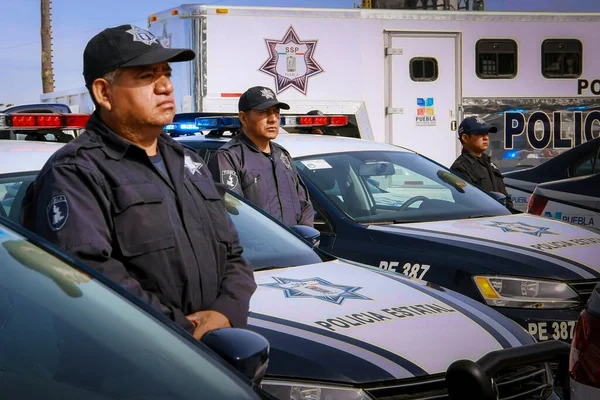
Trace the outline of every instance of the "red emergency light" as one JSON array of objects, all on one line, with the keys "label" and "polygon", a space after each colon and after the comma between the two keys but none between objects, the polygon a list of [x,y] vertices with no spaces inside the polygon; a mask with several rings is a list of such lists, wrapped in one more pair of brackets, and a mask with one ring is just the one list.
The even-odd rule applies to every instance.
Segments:
[{"label": "red emergency light", "polygon": [[298,116],[291,116],[285,115],[281,117],[283,121],[282,126],[285,127],[306,127],[329,126],[344,126],[348,124],[348,117],[343,115],[324,116],[322,115]]},{"label": "red emergency light", "polygon": [[37,113],[18,113],[16,114],[7,114],[0,116],[0,130],[28,130],[51,129],[84,129],[90,115],[88,114],[75,114]]}]

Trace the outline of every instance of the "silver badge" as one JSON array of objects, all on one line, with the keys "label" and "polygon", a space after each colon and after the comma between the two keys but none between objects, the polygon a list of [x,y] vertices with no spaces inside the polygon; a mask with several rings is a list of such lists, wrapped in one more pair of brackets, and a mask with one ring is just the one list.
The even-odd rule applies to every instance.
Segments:
[{"label": "silver badge", "polygon": [[186,155],[184,158],[184,167],[188,169],[193,176],[197,171],[201,176],[201,168],[204,164],[201,162],[194,162],[191,158],[190,156]]},{"label": "silver badge", "polygon": [[261,90],[261,92],[262,96],[266,98],[266,99],[270,99],[274,98],[274,94],[268,89],[265,88]]},{"label": "silver badge", "polygon": [[136,26],[131,25],[131,29],[125,31],[133,36],[133,41],[138,41],[143,43],[147,45],[151,45],[153,43],[158,43],[157,38],[150,32]]},{"label": "silver badge", "polygon": [[290,160],[287,155],[283,154],[281,154],[280,158],[282,162],[285,166],[287,169],[291,170],[291,164]]}]

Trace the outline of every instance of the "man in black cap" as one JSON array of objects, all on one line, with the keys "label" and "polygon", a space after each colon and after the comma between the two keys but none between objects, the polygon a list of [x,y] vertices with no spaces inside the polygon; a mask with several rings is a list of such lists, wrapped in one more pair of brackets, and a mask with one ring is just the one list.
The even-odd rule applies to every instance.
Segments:
[{"label": "man in black cap", "polygon": [[215,180],[226,185],[288,226],[301,225],[313,226],[313,208],[306,188],[294,166],[290,154],[281,146],[271,141],[278,136],[280,127],[280,109],[290,109],[289,105],[278,101],[273,91],[266,87],[258,86],[249,89],[240,97],[238,105],[239,117],[243,132],[235,137],[217,151],[208,164]]},{"label": "man in black cap", "polygon": [[460,125],[458,131],[458,137],[463,147],[462,153],[451,166],[451,170],[460,173],[468,180],[482,189],[487,192],[498,192],[506,195],[506,206],[512,208],[513,204],[504,184],[503,177],[500,171],[485,152],[489,146],[489,133],[496,133],[498,128],[488,125],[485,121],[479,117],[468,117],[463,120]]},{"label": "man in black cap", "polygon": [[95,268],[153,306],[199,339],[209,330],[228,327],[246,327],[250,299],[256,288],[252,269],[243,258],[239,240],[209,171],[197,154],[183,147],[163,132],[163,127],[172,122],[176,111],[169,62],[191,61],[195,56],[193,50],[164,48],[153,34],[136,26],[124,25],[104,30],[89,41],[83,54],[84,78],[96,107],[87,124],[86,131],[52,156],[27,191],[21,217],[23,225]]}]

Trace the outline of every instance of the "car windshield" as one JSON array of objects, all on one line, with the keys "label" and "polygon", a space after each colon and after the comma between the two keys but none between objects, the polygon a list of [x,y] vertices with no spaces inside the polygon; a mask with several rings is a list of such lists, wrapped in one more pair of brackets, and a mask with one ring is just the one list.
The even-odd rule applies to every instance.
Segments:
[{"label": "car windshield", "polygon": [[241,244],[244,250],[243,255],[252,265],[255,270],[273,267],[287,267],[319,263],[323,261],[319,256],[308,244],[280,225],[264,215],[245,202],[226,192],[224,199],[226,208],[239,235]]},{"label": "car windshield", "polygon": [[233,372],[189,335],[178,333],[166,323],[150,315],[147,309],[129,301],[92,276],[56,257],[25,238],[4,226],[5,219],[0,218],[0,388],[3,398],[118,399],[127,398],[146,399],[196,399],[199,393],[205,398],[243,398],[243,388]]},{"label": "car windshield", "polygon": [[338,208],[355,221],[361,223],[392,223],[432,221],[506,215],[511,214],[503,205],[485,193],[448,170],[417,154],[398,151],[356,151],[334,154],[298,158],[294,163],[304,178],[311,182]]}]

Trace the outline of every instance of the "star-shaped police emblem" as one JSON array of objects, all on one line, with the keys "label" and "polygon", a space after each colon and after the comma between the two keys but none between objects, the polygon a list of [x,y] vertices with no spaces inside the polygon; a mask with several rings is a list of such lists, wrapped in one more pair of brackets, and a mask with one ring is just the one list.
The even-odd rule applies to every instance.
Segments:
[{"label": "star-shaped police emblem", "polygon": [[269,53],[269,57],[260,68],[259,70],[275,78],[276,88],[276,92],[279,93],[291,87],[306,95],[307,90],[308,78],[318,74],[324,71],[314,58],[317,40],[310,40],[304,41],[300,40],[293,27],[291,26],[281,40],[273,39],[265,39],[267,47]]},{"label": "star-shaped police emblem", "polygon": [[261,95],[267,99],[272,99],[274,97],[273,93],[269,90],[265,88],[261,90]]},{"label": "star-shaped police emblem", "polygon": [[341,305],[344,300],[349,299],[373,300],[363,295],[356,292],[363,288],[359,287],[334,284],[318,277],[305,279],[297,279],[278,277],[271,277],[277,282],[266,284],[262,284],[258,286],[270,287],[283,290],[285,298],[315,298],[330,303]]},{"label": "star-shaped police emblem", "polygon": [[191,174],[194,175],[197,171],[200,175],[201,173],[201,168],[204,164],[201,162],[196,162],[192,160],[190,156],[186,155],[184,158],[184,167],[188,169]]},{"label": "star-shaped police emblem", "polygon": [[488,226],[501,228],[503,232],[511,232],[522,233],[532,235],[540,238],[543,234],[558,235],[558,233],[550,231],[550,227],[542,227],[530,225],[526,223],[520,222],[513,222],[491,221],[491,224],[485,225]]},{"label": "star-shaped police emblem", "polygon": [[153,43],[158,43],[156,37],[150,32],[136,26],[131,25],[131,29],[125,31],[133,36],[133,41],[138,41],[143,43],[147,45],[151,45]]}]

